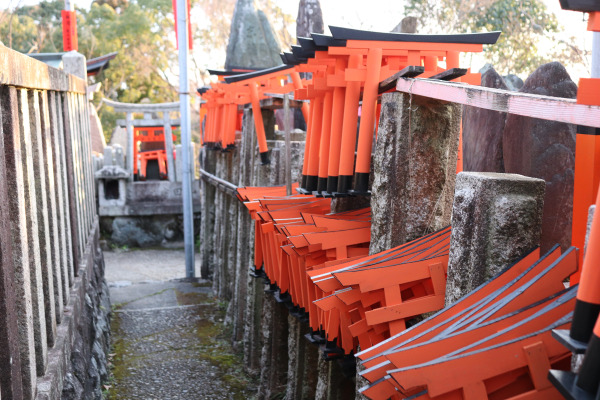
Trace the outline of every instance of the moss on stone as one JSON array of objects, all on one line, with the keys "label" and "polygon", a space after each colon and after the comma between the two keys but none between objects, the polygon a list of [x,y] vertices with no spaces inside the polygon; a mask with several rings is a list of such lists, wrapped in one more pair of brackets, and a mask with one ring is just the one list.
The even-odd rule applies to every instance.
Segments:
[{"label": "moss on stone", "polygon": [[205,293],[191,292],[182,292],[175,289],[176,298],[179,305],[194,305],[204,303],[211,301],[211,299],[209,295]]}]

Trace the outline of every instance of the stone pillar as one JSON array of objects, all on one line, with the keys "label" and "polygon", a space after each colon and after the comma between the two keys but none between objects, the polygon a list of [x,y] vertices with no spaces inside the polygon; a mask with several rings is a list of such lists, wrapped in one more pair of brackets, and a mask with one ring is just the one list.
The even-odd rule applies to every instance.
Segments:
[{"label": "stone pillar", "polygon": [[539,245],[540,240],[545,184],[544,180],[510,174],[462,172],[457,176],[454,204],[452,212],[452,229],[446,293],[446,304],[451,304],[491,278]]},{"label": "stone pillar", "polygon": [[[215,211],[214,224],[214,234],[215,254],[213,287],[217,296],[227,301],[232,299],[233,282],[235,282],[235,274],[233,271],[233,264],[235,263],[234,254],[237,226],[237,218],[234,214],[232,201],[238,202],[237,198],[235,198],[228,192],[223,191],[222,188],[217,188],[215,194],[214,213]],[[215,152],[215,175],[224,180],[230,182],[235,175],[233,169],[233,151],[226,152]]]},{"label": "stone pillar", "polygon": [[[47,93],[43,92],[33,92],[30,97],[31,125],[31,129],[33,149],[37,212],[38,216],[38,232],[40,247],[40,254],[46,325],[48,344],[52,348],[56,339],[57,320],[56,303],[59,299],[60,308],[62,311],[62,298],[55,297],[55,280],[60,278],[60,273],[55,274],[58,252],[58,232],[53,229],[56,221],[56,205],[51,196],[55,191],[53,183],[53,175],[49,174],[53,159],[49,159],[46,151],[49,147],[50,131],[46,97]],[[42,99],[45,106],[40,110]]]},{"label": "stone pillar", "polygon": [[[19,347],[19,332],[18,325],[13,322],[19,320],[19,312],[23,311],[19,304],[27,301],[18,297],[22,291],[23,282],[17,280],[15,264],[18,259],[18,253],[13,257],[13,243],[19,241],[19,236],[13,239],[13,235],[19,232],[18,226],[13,225],[18,221],[19,215],[10,214],[14,211],[15,199],[19,197],[19,192],[13,189],[19,189],[18,176],[15,172],[15,158],[13,144],[14,137],[9,131],[11,130],[10,105],[5,92],[0,95],[2,108],[0,112],[0,218],[8,229],[0,229],[0,350],[0,365],[5,367],[0,375],[0,390],[6,398],[18,399],[23,397],[21,362]],[[21,186],[20,191],[24,191]]]},{"label": "stone pillar", "polygon": [[[20,206],[26,210],[27,239],[29,256],[29,267],[31,296],[33,309],[33,320],[37,374],[40,376],[44,375],[47,365],[47,352],[48,348],[45,303],[45,298],[43,288],[42,263],[40,247],[40,227],[43,223],[38,216],[38,210],[41,206],[37,202],[41,200],[40,188],[36,183],[36,170],[37,162],[33,144],[36,139],[35,113],[34,108],[36,103],[33,98],[33,94],[24,89],[19,89],[19,100],[21,104],[20,114],[21,144],[21,159],[23,171],[23,179],[25,187],[25,201]],[[45,247],[45,241],[41,242]]]},{"label": "stone pillar", "polygon": [[[264,296],[264,287],[262,279],[255,278],[247,273],[246,278],[246,298],[245,317],[243,329],[244,357],[244,364],[246,372],[254,376],[258,376],[260,372],[260,364],[262,344],[261,318]],[[258,161],[256,151],[257,143],[251,108],[244,109],[241,154],[240,179],[244,179],[244,185],[256,186],[257,177],[262,167]],[[247,237],[248,255],[247,267],[254,268],[254,242],[255,234],[254,223],[248,215],[248,233]],[[243,235],[239,238],[241,251],[244,251]]]},{"label": "stone pillar", "polygon": [[62,56],[63,66],[63,70],[67,73],[72,74],[82,79],[87,79],[87,74],[86,59],[84,55],[77,52],[73,50],[66,53]]},{"label": "stone pillar", "polygon": [[[213,237],[215,209],[215,199],[216,191],[214,186],[201,179],[201,212],[202,216],[201,225],[201,244],[200,248],[201,268],[201,277],[204,279],[211,279],[213,272],[213,259],[215,250],[214,246]],[[215,152],[203,147],[202,168],[206,171],[210,173],[215,173]]]},{"label": "stone pillar", "polygon": [[280,397],[277,395],[285,393],[287,378],[288,354],[288,325],[287,323],[288,311],[283,304],[278,304],[272,295],[265,295],[263,302],[262,315],[260,327],[263,335],[263,345],[261,353],[260,366],[260,381],[258,397],[266,399]]},{"label": "stone pillar", "polygon": [[124,151],[121,145],[117,144],[115,144],[111,147],[113,147],[114,163],[114,165],[118,166],[122,168],[125,168],[125,158]]},{"label": "stone pillar", "polygon": [[24,170],[22,162],[23,153],[21,136],[19,108],[19,90],[13,87],[2,87],[1,94],[2,125],[6,163],[6,175],[13,179],[6,179],[8,199],[9,228],[12,239],[12,253],[14,265],[14,276],[13,287],[15,295],[21,367],[20,372],[22,382],[23,396],[27,399],[33,398],[36,378],[36,367],[34,337],[32,297],[28,244],[26,207],[24,207],[27,188],[24,182]]},{"label": "stone pillar", "polygon": [[[232,304],[233,344],[235,348],[249,346],[244,340],[247,319],[252,319],[247,312],[247,307],[250,300],[249,291],[249,285],[254,278],[250,277],[248,273],[253,263],[253,248],[249,239],[254,226],[246,207],[238,200],[234,198],[233,203],[237,210],[237,241],[235,247],[236,267],[236,277],[233,288],[234,292]],[[252,126],[253,122],[249,110],[245,110],[243,115],[241,140],[236,141],[236,153],[237,175],[233,176],[233,183],[239,186],[247,186],[251,183],[252,170],[250,161],[252,156]]]},{"label": "stone pillar", "polygon": [[[181,167],[181,161],[182,155],[181,144],[179,144],[174,146],[175,148],[176,157],[175,164],[175,177],[177,182],[182,182],[182,175],[183,173]],[[206,151],[210,151],[207,149],[203,150]]]},{"label": "stone pillar", "polygon": [[[542,224],[541,251],[545,252],[559,242],[564,252],[569,246],[571,242],[576,132],[576,125],[508,114],[503,133],[503,159],[505,172],[540,178],[546,180],[546,188],[544,214]],[[577,88],[564,67],[559,62],[552,62],[541,66],[529,76],[519,92],[545,95],[564,98],[576,98]]]},{"label": "stone pillar", "polygon": [[416,17],[412,16],[408,16],[404,18],[403,18],[399,24],[392,30],[392,32],[405,33],[416,33],[418,21]]},{"label": "stone pillar", "polygon": [[103,151],[103,166],[110,166],[114,165],[114,151],[112,146],[106,146]]},{"label": "stone pillar", "polygon": [[[502,138],[507,114],[481,108],[466,106],[463,113],[463,170],[477,172],[496,172],[500,173],[505,172],[503,158]],[[481,79],[481,86],[505,90],[509,90],[502,77],[495,71],[493,67],[489,66],[482,74]]]},{"label": "stone pillar", "polygon": [[458,137],[460,129],[461,105],[444,102],[398,92],[382,95],[382,108],[373,163],[373,179],[371,200],[372,218],[370,254],[389,249],[449,225],[456,172]]},{"label": "stone pillar", "polygon": [[314,398],[316,392],[318,363],[319,353],[318,347],[309,342],[304,336],[310,332],[310,328],[307,323],[299,321],[296,317],[288,314],[288,352],[289,356],[288,361],[288,368],[286,398],[293,399],[310,399]]},{"label": "stone pillar", "polygon": [[327,361],[320,357],[319,356],[318,367],[318,381],[314,398],[317,400],[342,400],[355,398],[355,384],[353,379],[344,375],[340,366],[337,361]]},{"label": "stone pillar", "polygon": [[296,20],[296,37],[310,37],[311,33],[324,33],[324,26],[323,17],[319,0],[300,0],[298,8],[298,14]]},{"label": "stone pillar", "polygon": [[68,239],[68,244],[71,249],[70,253],[72,258],[70,265],[71,268],[69,272],[70,283],[72,283],[77,273],[77,265],[80,261],[82,250],[82,241],[79,228],[80,218],[78,211],[78,206],[76,188],[77,184],[75,164],[75,151],[74,139],[77,134],[73,124],[73,116],[70,111],[71,103],[67,94],[62,97],[59,101],[59,110],[62,114],[62,127],[64,131],[64,135],[60,135],[65,155],[63,160],[66,173],[66,186],[65,198],[67,202],[67,220],[69,224],[68,230],[69,234]]},{"label": "stone pillar", "polygon": [[126,158],[127,164],[127,171],[131,174],[129,179],[132,183],[134,180],[134,174],[135,164],[138,160],[134,160],[134,146],[135,144],[134,135],[133,116],[131,112],[126,112],[126,121],[127,143],[127,154]]},{"label": "stone pillar", "polygon": [[52,92],[50,94],[53,148],[54,172],[57,179],[57,203],[59,206],[59,215],[58,213],[61,239],[61,260],[63,292],[63,304],[67,305],[69,294],[69,288],[73,282],[74,270],[74,259],[72,249],[71,219],[70,214],[69,187],[67,160],[64,131],[65,127],[62,96],[58,93]]},{"label": "stone pillar", "polygon": [[[262,315],[259,327],[263,334],[260,364],[261,371],[260,375],[259,398],[263,395],[268,398],[275,394],[285,392],[287,377],[288,351],[287,347],[288,331],[287,321],[288,311],[283,305],[277,303],[271,294],[264,294],[262,301]],[[275,186],[283,184],[278,173],[282,169],[284,164],[279,156],[280,151],[274,151],[275,141],[269,140],[268,144],[271,150],[271,163],[267,165],[261,165],[257,147],[252,148],[255,153],[253,158],[255,171],[253,186]],[[263,119],[268,140],[274,137],[274,122],[273,112],[269,110],[262,110]]]}]

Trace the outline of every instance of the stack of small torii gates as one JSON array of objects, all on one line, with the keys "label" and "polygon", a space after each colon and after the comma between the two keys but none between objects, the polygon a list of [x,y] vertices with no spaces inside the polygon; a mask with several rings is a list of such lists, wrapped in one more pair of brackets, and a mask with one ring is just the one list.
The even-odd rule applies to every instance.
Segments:
[{"label": "stack of small torii gates", "polygon": [[[347,194],[350,190],[364,195],[367,191],[373,136],[379,116],[379,94],[394,89],[396,78],[420,76],[427,78],[479,83],[480,75],[458,67],[460,52],[482,52],[484,44],[494,44],[500,33],[445,35],[424,35],[370,32],[330,26],[333,36],[313,34],[311,38],[298,38],[300,46],[292,46],[292,52],[281,54],[285,64],[277,67],[235,75],[239,70],[215,72],[219,77],[219,82],[198,91],[205,102],[200,111],[206,118],[203,141],[206,146],[224,149],[235,144],[235,131],[241,127],[241,112],[237,105],[248,104],[252,106],[259,151],[263,162],[268,163],[268,149],[260,107],[260,100],[269,98],[270,94],[282,94],[294,91],[294,100],[310,100],[310,106],[306,103],[301,107],[307,126],[307,134],[300,192],[307,194],[316,191],[330,195]],[[302,79],[299,73],[310,73],[313,79]],[[360,131],[356,134],[360,114]]]},{"label": "stack of small torii gates", "polygon": [[[266,279],[275,298],[288,306],[292,314],[309,323],[313,331],[306,338],[320,345],[325,359],[348,358],[356,354],[366,369],[360,373],[369,383],[360,391],[369,398],[477,399],[486,398],[543,399],[561,396],[548,379],[548,369],[569,370],[571,353],[552,338],[552,330],[570,327],[578,285],[565,289],[563,282],[578,269],[578,249],[572,248],[563,253],[557,247],[541,257],[537,249],[461,300],[444,308],[451,231],[449,227],[384,252],[369,255],[370,229],[370,208],[331,214],[331,197],[367,194],[372,145],[379,116],[379,95],[394,88],[395,79],[414,76],[479,83],[479,76],[458,67],[459,51],[481,51],[483,44],[494,43],[500,33],[455,35],[420,35],[366,32],[330,26],[332,36],[313,34],[311,38],[299,38],[299,45],[282,55],[285,66],[230,76],[201,92],[207,115],[204,144],[224,149],[235,144],[235,132],[240,123],[238,104],[252,104],[258,144],[263,163],[269,162],[259,101],[274,93],[294,92],[295,100],[310,100],[302,106],[308,128],[301,182],[295,195],[286,195],[286,187],[239,187],[237,196],[247,206],[255,225],[254,276]],[[313,74],[310,79],[300,79],[300,72]],[[423,321],[421,315],[441,310]]]}]

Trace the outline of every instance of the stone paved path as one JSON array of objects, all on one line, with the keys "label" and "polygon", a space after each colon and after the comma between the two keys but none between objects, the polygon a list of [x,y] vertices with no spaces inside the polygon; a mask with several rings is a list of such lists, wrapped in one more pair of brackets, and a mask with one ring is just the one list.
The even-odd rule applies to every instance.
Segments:
[{"label": "stone paved path", "polygon": [[135,250],[124,252],[105,252],[106,270],[113,307],[112,329],[113,351],[113,377],[110,387],[106,391],[108,399],[134,400],[169,399],[248,399],[253,397],[255,387],[243,373],[239,356],[234,353],[229,343],[223,322],[225,311],[224,306],[213,297],[209,281],[186,282],[177,278],[183,275],[183,251],[167,250]]}]

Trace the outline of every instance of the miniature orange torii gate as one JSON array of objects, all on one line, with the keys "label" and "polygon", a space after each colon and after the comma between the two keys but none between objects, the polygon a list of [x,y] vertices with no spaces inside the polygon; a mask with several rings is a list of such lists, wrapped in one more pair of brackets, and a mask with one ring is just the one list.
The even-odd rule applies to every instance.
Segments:
[{"label": "miniature orange torii gate", "polygon": [[[237,74],[238,71],[228,71],[224,73],[211,71],[219,76],[219,81],[208,88],[203,88],[199,90],[202,99],[206,101],[202,108],[206,109],[206,123],[204,139],[204,143],[210,146],[217,145],[224,149],[235,144],[235,131],[241,128],[241,116],[237,106],[244,104],[252,105],[255,126],[262,163],[268,163],[268,150],[264,126],[260,109],[260,100],[268,98],[270,94],[279,94],[288,93],[297,88],[302,87],[303,83],[293,66],[284,65],[268,69]],[[302,113],[308,117],[308,104],[302,104]],[[291,78],[291,83],[287,82],[288,74]]]},{"label": "miniature orange torii gate", "polygon": [[[372,383],[361,389],[362,394],[374,399],[403,398],[414,395],[423,398],[486,398],[492,394],[504,398],[519,395],[529,398],[557,398],[557,391],[551,387],[546,376],[550,365],[563,367],[569,356],[551,338],[551,329],[568,326],[575,299],[576,286],[564,291],[563,280],[577,269],[577,250],[573,248],[561,255],[557,246],[552,251],[537,261],[540,253],[534,252],[456,303],[410,329],[357,354],[366,368],[360,375]],[[484,366],[476,359],[488,356],[496,360],[492,368],[482,368],[472,372],[473,365]],[[439,374],[439,368],[448,368],[455,372],[451,380],[444,374]]]},{"label": "miniature orange torii gate", "polygon": [[[241,115],[238,113],[234,114],[228,106],[234,101],[232,95],[227,89],[227,85],[224,84],[224,77],[231,75],[235,75],[254,71],[249,69],[216,70],[208,69],[207,71],[212,75],[216,75],[219,81],[211,86],[206,86],[198,89],[198,93],[203,101],[201,102],[199,111],[200,115],[200,123],[205,122],[204,135],[202,135],[202,144],[206,143],[210,147],[217,145],[224,149],[233,144],[231,137],[235,135],[235,130],[241,129]],[[225,122],[229,124],[227,127],[219,125]],[[224,132],[219,128],[225,128]],[[231,124],[233,120],[236,124]]]},{"label": "miniature orange torii gate", "polygon": [[[354,178],[354,194],[367,193],[373,135],[378,116],[377,100],[380,92],[390,88],[379,84],[394,75],[436,77],[443,79],[461,79],[467,82],[476,82],[480,74],[467,74],[467,70],[457,70],[460,51],[478,52],[483,50],[483,44],[494,44],[500,33],[453,35],[422,35],[370,32],[336,27],[331,26],[332,37],[315,34],[310,38],[299,38],[300,46],[292,46],[292,53],[284,53],[283,57],[286,62],[299,65],[298,71],[313,73],[313,78],[304,89],[296,90],[295,98],[310,99],[313,109],[308,122],[302,185],[303,193],[324,192],[328,195],[349,193]],[[356,131],[360,97],[362,96],[362,111],[360,127],[357,138]],[[446,61],[446,71],[437,65],[439,61]]]},{"label": "miniature orange torii gate", "polygon": [[[387,319],[403,305],[392,302],[395,296],[401,299],[404,282],[389,290],[379,287],[365,289],[370,277],[363,273],[365,280],[352,280],[347,272],[340,270],[340,264],[361,264],[362,260],[343,260],[352,257],[346,244],[322,251],[324,242],[311,239],[323,234],[314,217],[328,208],[306,204],[317,200],[313,197],[284,197],[282,187],[275,191],[262,188],[246,188],[245,199],[256,223],[256,269],[264,267],[272,284],[297,296],[293,301],[309,312],[309,321],[312,329],[325,329],[327,339],[334,338],[345,352],[352,351],[356,337],[361,344],[382,341],[359,355],[369,369],[363,374],[372,382],[363,392],[376,398],[413,395],[427,386],[430,391],[418,394],[423,398],[469,398],[475,396],[499,395],[498,389],[533,398],[549,394],[555,395],[543,373],[549,366],[564,363],[567,353],[549,340],[549,327],[567,327],[574,301],[574,291],[563,292],[562,281],[577,269],[577,250],[571,249],[563,255],[556,249],[540,260],[538,254],[527,257],[495,280],[417,327],[404,332],[403,321]],[[384,63],[384,51],[379,48],[349,47],[348,43],[356,39],[343,39],[344,45],[332,51],[326,46],[318,46],[313,36],[314,49],[307,51],[311,44],[305,40],[283,58],[298,65],[296,72],[313,72],[313,78],[304,90],[296,90],[296,96],[313,100],[307,137],[306,173],[315,173],[311,182],[304,178],[303,183],[322,188],[318,178],[328,178],[332,155],[335,132],[340,132],[339,124],[334,127],[335,101],[336,80],[344,81],[344,104],[352,84],[358,95],[352,105],[357,110],[361,91],[363,96],[363,113],[368,101],[372,109],[370,128],[374,128],[376,117],[376,98],[367,82],[372,73],[381,80],[381,66],[400,68],[389,61],[404,56],[394,52]],[[600,107],[590,107],[567,100],[420,79],[403,79],[391,85],[399,91],[506,112],[573,123],[599,128]],[[494,367],[471,372],[457,380],[437,379],[442,364],[458,370],[465,360],[480,361],[482,350],[499,357],[524,353],[525,357],[510,357]],[[399,74],[423,72],[429,64],[431,76],[440,71],[435,56],[423,55],[419,59],[425,64],[402,70]],[[423,365],[419,353],[404,346],[425,343],[432,350],[431,365]],[[332,274],[334,287],[314,279],[315,274]],[[351,108],[343,108],[340,147],[344,147],[345,118]],[[452,353],[439,352],[447,343],[453,343]],[[377,85],[377,93],[387,88],[386,79]],[[419,373],[431,377],[427,383],[417,379]],[[374,73],[374,60],[381,60],[378,74]],[[483,383],[493,381],[496,389],[488,390]],[[462,346],[473,341],[479,339],[478,347]],[[391,49],[406,52],[407,61],[413,49]],[[409,353],[416,357],[405,361],[401,356]],[[352,55],[357,62],[355,68],[349,68]],[[439,299],[441,292],[435,290],[431,294]],[[446,54],[447,67],[453,59]],[[366,128],[360,128],[358,142]],[[411,374],[406,368],[422,372]],[[490,334],[500,329],[503,335]],[[377,309],[365,309],[377,303]],[[351,143],[356,144],[355,131]],[[511,376],[519,378],[515,385]],[[354,160],[353,150],[349,159]]]},{"label": "miniature orange torii gate", "polygon": [[[263,121],[260,106],[260,100],[268,97],[268,93],[275,93],[282,94],[291,92],[293,89],[302,87],[302,81],[297,72],[293,66],[285,65],[249,73],[226,77],[224,81],[230,84],[227,89],[237,97],[237,104],[251,104],[261,159],[264,164],[269,163],[268,154],[268,149]],[[308,105],[303,105],[302,111],[306,118],[308,115]],[[291,76],[292,83],[287,83],[287,75]]]}]

